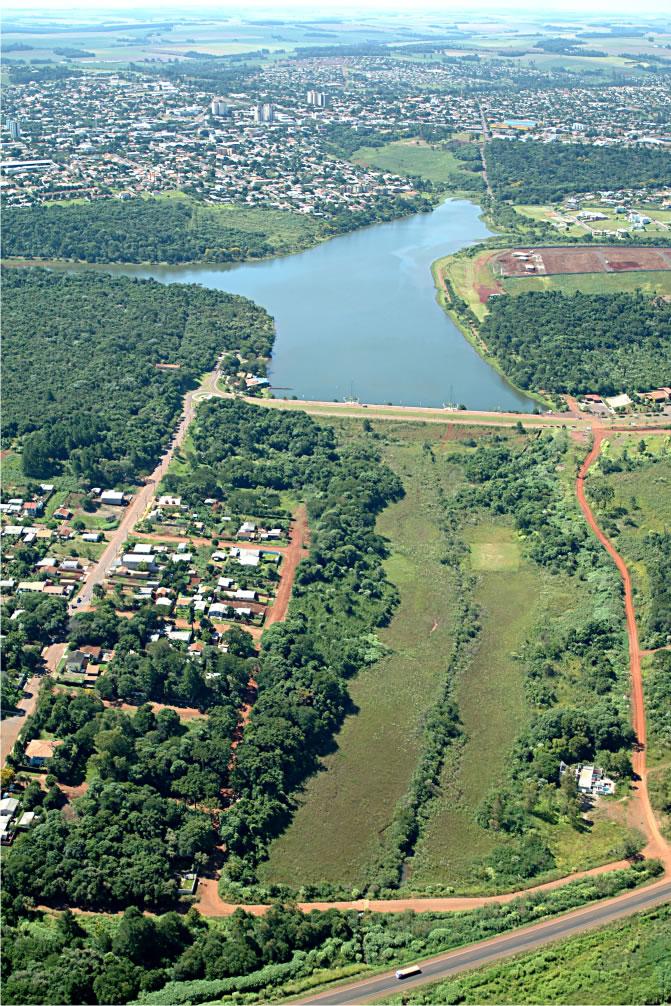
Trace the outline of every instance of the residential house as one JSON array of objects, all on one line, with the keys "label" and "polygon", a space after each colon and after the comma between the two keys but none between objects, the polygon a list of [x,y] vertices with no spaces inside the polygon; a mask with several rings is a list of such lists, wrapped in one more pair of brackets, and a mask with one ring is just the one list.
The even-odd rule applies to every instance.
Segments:
[{"label": "residential house", "polygon": [[52,758],[56,748],[63,742],[59,740],[31,740],[28,744],[25,751],[25,761],[27,765],[33,768],[42,768],[46,767]]}]

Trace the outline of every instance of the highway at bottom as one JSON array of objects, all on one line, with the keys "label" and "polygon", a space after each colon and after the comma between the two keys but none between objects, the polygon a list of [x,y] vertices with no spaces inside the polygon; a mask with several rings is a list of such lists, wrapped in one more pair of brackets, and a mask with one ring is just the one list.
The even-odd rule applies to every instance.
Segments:
[{"label": "highway at bottom", "polygon": [[[421,976],[400,981],[395,976],[395,970],[343,986],[337,987],[294,1002],[307,1006],[354,1006],[415,988],[427,983],[447,978],[462,971],[492,963],[501,958],[511,956],[613,921],[671,900],[671,881],[666,879],[643,889],[542,922],[419,962],[422,971]],[[407,966],[410,961],[396,966]]]}]

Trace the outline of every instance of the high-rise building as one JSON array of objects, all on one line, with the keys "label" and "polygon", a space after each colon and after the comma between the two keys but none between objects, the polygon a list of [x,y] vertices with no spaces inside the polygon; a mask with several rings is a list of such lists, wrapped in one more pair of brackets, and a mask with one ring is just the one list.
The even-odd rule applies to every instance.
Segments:
[{"label": "high-rise building", "polygon": [[323,108],[328,107],[328,97],[326,93],[315,90],[309,90],[307,93],[307,104],[313,106]]},{"label": "high-rise building", "polygon": [[214,98],[211,103],[210,110],[212,115],[218,117],[227,117],[230,113],[229,105],[224,100]]},{"label": "high-rise building", "polygon": [[270,103],[263,103],[254,107],[253,114],[253,121],[259,123],[268,123],[273,122],[275,117],[274,106]]},{"label": "high-rise building", "polygon": [[21,130],[19,121],[14,119],[8,119],[6,122],[7,129],[9,130],[10,135],[13,140],[18,140],[21,136]]}]

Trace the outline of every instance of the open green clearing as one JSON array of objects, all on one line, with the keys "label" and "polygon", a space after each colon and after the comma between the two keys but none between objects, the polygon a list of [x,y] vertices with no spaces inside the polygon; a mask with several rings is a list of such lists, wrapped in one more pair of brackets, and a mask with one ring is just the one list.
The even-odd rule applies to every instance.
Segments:
[{"label": "open green clearing", "polygon": [[386,563],[387,575],[400,591],[401,602],[389,627],[378,633],[391,654],[359,675],[349,686],[358,714],[347,719],[337,738],[337,751],[323,759],[324,771],[308,781],[299,809],[286,833],[272,845],[268,862],[259,870],[262,881],[298,885],[323,881],[358,884],[374,860],[397,803],[406,790],[420,752],[422,719],[438,694],[452,646],[453,608],[453,582],[448,568],[440,564],[441,542],[435,506],[435,478],[439,478],[447,492],[454,489],[460,477],[457,465],[434,465],[423,441],[437,440],[445,430],[404,427],[387,430],[384,458],[403,479],[406,498],[386,509],[377,522],[377,531],[389,539],[391,554]]},{"label": "open green clearing", "polygon": [[467,1004],[501,1003],[518,1004],[541,1003],[573,1004],[577,1003],[614,1004],[628,1003],[633,1005],[668,1002],[671,991],[671,906],[665,905],[599,929],[430,986],[385,1000],[389,1003],[428,1004],[457,1002]]},{"label": "open green clearing", "polygon": [[403,176],[418,176],[433,182],[450,185],[466,173],[470,174],[474,179],[479,177],[476,173],[468,171],[466,162],[460,160],[452,152],[419,140],[410,141],[394,141],[379,147],[362,147],[355,151],[351,158],[354,163]]},{"label": "open green clearing", "polygon": [[[575,586],[566,577],[554,575],[521,556],[516,534],[504,521],[483,522],[468,530],[472,566],[481,575],[475,598],[481,609],[482,626],[478,650],[456,687],[456,697],[465,734],[465,744],[453,748],[443,771],[440,796],[423,840],[419,843],[412,867],[412,887],[449,881],[459,890],[472,890],[473,868],[502,838],[478,825],[475,816],[479,803],[504,776],[513,742],[530,717],[523,686],[524,667],[514,656],[536,627],[548,620],[570,619],[576,602]],[[620,827],[601,815],[597,816],[588,841],[567,825],[537,822],[551,848],[562,873],[607,857],[621,836]]]},{"label": "open green clearing", "polygon": [[549,276],[536,276],[507,278],[502,280],[505,291],[513,296],[538,290],[557,290],[564,293],[572,293],[578,291],[588,294],[613,293],[625,292],[630,293],[640,291],[651,296],[660,296],[671,295],[671,269],[657,271],[636,271],[617,273],[560,274]]}]

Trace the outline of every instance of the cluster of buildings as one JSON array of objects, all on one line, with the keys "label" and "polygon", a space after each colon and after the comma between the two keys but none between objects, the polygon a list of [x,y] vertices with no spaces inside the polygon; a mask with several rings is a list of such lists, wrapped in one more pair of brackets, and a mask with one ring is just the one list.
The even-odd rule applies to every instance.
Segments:
[{"label": "cluster of buildings", "polygon": [[13,121],[20,122],[21,136],[14,140],[6,133],[5,156],[0,166],[0,185],[5,205],[29,205],[58,199],[124,197],[183,189],[211,203],[232,202],[327,216],[343,211],[366,212],[382,198],[414,191],[407,181],[335,158],[325,147],[324,123],[314,115],[330,115],[326,92],[313,92],[309,105],[305,90],[291,103],[249,91],[219,98],[186,82],[177,84],[132,73],[107,75],[93,74],[52,83],[24,84],[8,88],[7,105]]},{"label": "cluster of buildings", "polygon": [[3,195],[7,205],[24,205],[47,200],[155,193],[184,188],[211,202],[258,204],[329,216],[342,210],[364,211],[383,198],[413,190],[393,174],[369,170],[334,156],[328,129],[339,126],[362,132],[362,146],[367,130],[410,131],[437,127],[454,133],[480,135],[484,120],[494,136],[560,141],[583,140],[594,143],[668,142],[669,86],[662,76],[651,74],[639,85],[624,83],[604,89],[552,86],[552,75],[506,63],[507,76],[524,75],[524,87],[500,88],[500,72],[492,62],[444,57],[421,62],[376,55],[270,60],[225,95],[214,95],[197,80],[164,78],[130,71],[92,72],[51,82],[15,84],[6,88],[3,134],[6,141],[0,176]]},{"label": "cluster of buildings", "polygon": [[640,409],[656,409],[667,415],[671,416],[671,387],[665,386],[645,392],[640,392],[633,397],[626,393],[610,396],[603,396],[593,393],[583,395],[580,403],[582,409],[596,415],[608,416],[619,412]]},{"label": "cluster of buildings", "polygon": [[5,795],[0,801],[0,843],[5,846],[11,845],[17,832],[30,828],[35,821],[36,815],[34,811],[23,811],[19,799],[11,795]]},{"label": "cluster of buildings", "polygon": [[[281,556],[278,551],[231,544],[196,551],[184,541],[138,541],[128,545],[127,551],[107,571],[106,589],[126,597],[129,608],[153,603],[163,619],[162,633],[172,642],[184,643],[196,652],[203,648],[193,637],[206,618],[214,633],[211,642],[220,637],[222,629],[211,623],[236,622],[261,625],[272,598]],[[240,538],[250,537],[254,532],[241,530]]]},{"label": "cluster of buildings", "polygon": [[560,776],[567,772],[571,773],[575,776],[578,792],[586,796],[595,796],[614,795],[616,788],[616,782],[608,777],[600,767],[590,764],[579,764],[570,766],[562,761],[560,765]]}]

